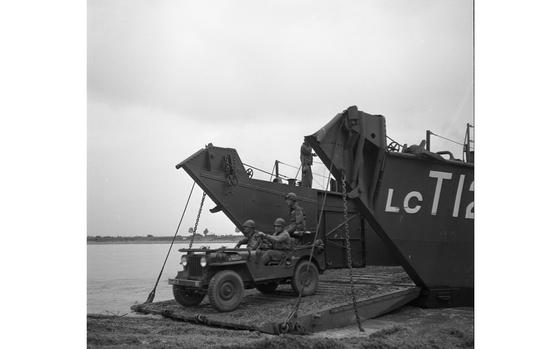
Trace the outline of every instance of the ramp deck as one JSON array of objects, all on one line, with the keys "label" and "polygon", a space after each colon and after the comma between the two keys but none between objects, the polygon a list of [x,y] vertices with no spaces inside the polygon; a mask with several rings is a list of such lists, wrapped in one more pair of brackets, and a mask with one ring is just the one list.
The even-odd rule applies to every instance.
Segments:
[{"label": "ramp deck", "polygon": [[[214,309],[205,298],[200,305],[188,308],[182,307],[173,300],[131,306],[135,312],[160,315],[177,320],[227,328],[258,331],[273,334],[283,333],[280,326],[294,309],[297,299],[289,285],[281,285],[275,293],[266,295],[254,290],[246,290],[244,298],[238,309],[231,312],[221,313]],[[351,298],[348,269],[338,269],[328,270],[321,276],[318,290],[315,295],[302,298],[299,308],[297,322],[299,332],[312,332],[350,325],[355,321]],[[365,319],[379,316],[403,306],[418,297],[420,290],[415,286],[401,267],[370,267],[354,269],[354,283],[360,318]]]}]

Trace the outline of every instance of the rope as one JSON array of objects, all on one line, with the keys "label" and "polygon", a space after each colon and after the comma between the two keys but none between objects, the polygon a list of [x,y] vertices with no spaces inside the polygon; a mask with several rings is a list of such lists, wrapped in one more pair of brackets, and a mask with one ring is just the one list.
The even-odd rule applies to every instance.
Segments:
[{"label": "rope", "polygon": [[[300,167],[296,167],[296,166],[279,161],[278,162],[280,163],[287,166],[292,168],[297,169],[299,170],[301,166],[300,164]],[[320,174],[313,172],[312,173],[313,175],[325,178],[327,177],[323,174]],[[297,178],[297,175],[296,176]]]},{"label": "rope", "polygon": [[[292,319],[297,318],[297,314],[301,302],[301,298],[305,288],[305,284],[302,289],[299,293],[298,298],[292,311],[281,325],[280,328],[285,330],[285,331],[289,330],[289,325]],[[316,227],[314,239],[306,270],[307,273],[309,269],[309,263],[312,263],[312,258],[316,244],[318,233],[322,219],[323,214],[326,201],[327,194],[325,191],[324,195],[320,213],[318,223]],[[331,164],[329,168],[329,173],[328,177],[330,177],[332,168],[335,162],[331,161]],[[339,127],[338,134],[339,134],[342,127],[342,122]],[[333,148],[333,159],[336,148]],[[293,327],[300,327],[297,323]],[[335,142],[335,144],[338,140],[338,135]],[[298,171],[299,174],[299,168]]]},{"label": "rope", "polygon": [[276,164],[274,164],[273,167],[272,171],[271,169],[270,177],[269,181],[272,181],[274,173],[273,175],[273,173],[276,166]]},{"label": "rope", "polygon": [[430,131],[430,134],[436,136],[437,136],[453,143],[457,144],[461,146],[465,145],[464,144],[450,139],[434,133]]},{"label": "rope", "polygon": [[302,165],[300,163],[300,165],[295,176],[297,178],[301,169]]},{"label": "rope", "polygon": [[161,277],[170,252],[175,240],[181,225],[183,219],[187,208],[190,201],[191,197],[195,184],[194,181],[188,197],[188,198],[183,211],[179,222],[174,236],[171,243],[163,264],[158,276],[155,284],[153,289],[150,293],[145,303],[152,303],[155,297],[155,295],[156,289]]},{"label": "rope", "polygon": [[189,249],[191,249],[193,244],[197,229],[199,223],[200,217],[202,210],[205,198],[207,194],[203,190],[203,193],[200,205],[196,219],[195,224],[193,231],[192,237],[189,244]]},{"label": "rope", "polygon": [[386,134],[386,138],[387,138],[398,145],[402,147],[402,145],[387,135]]},{"label": "rope", "polygon": [[[254,169],[258,171],[262,172],[266,174],[273,175],[275,176],[275,174],[266,171],[251,165],[244,163],[243,164],[243,165]],[[283,178],[289,179],[290,177],[280,174],[278,175],[281,177],[285,177]]]},{"label": "rope", "polygon": [[[325,191],[322,204],[319,218],[318,223],[315,230],[315,234],[312,246],[311,251],[306,269],[306,272],[308,272],[310,263],[312,263],[312,258],[316,244],[318,233],[322,219],[323,214],[326,201],[327,194]],[[289,329],[289,324],[293,318],[297,318],[297,313],[299,309],[303,292],[305,288],[305,285],[303,285],[302,289],[299,293],[298,298],[293,309],[282,324],[281,327],[286,328],[284,329]],[[329,177],[330,175],[333,163],[331,161],[331,165],[329,169]]]},{"label": "rope", "polygon": [[347,193],[346,186],[346,176],[343,171],[342,178],[343,200],[344,209],[345,229],[345,236],[347,256],[347,262],[349,270],[351,293],[353,305],[356,321],[358,325],[360,332],[364,332],[358,312],[356,297],[354,292],[353,275],[351,255],[350,237],[348,219]]}]

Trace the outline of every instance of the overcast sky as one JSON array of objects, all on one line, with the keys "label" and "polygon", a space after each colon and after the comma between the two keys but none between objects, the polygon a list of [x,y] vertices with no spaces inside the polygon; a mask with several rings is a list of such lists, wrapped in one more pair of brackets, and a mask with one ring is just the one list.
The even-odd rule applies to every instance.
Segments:
[{"label": "overcast sky", "polygon": [[[299,147],[304,136],[315,132],[339,112],[354,104],[367,113],[386,115],[388,135],[402,143],[418,143],[428,130],[462,142],[467,122],[473,123],[472,2],[467,0],[279,1],[184,1],[88,0],[88,235],[173,235],[192,182],[186,173],[173,167],[208,143],[237,149],[244,162],[270,171],[275,159],[299,166]],[[235,226],[221,213],[211,214],[205,209],[199,226],[218,234],[233,234]],[[199,189],[194,192],[181,234],[193,225],[201,194]],[[437,150],[451,150],[460,158],[460,146],[434,139],[431,146]],[[285,166],[280,170],[289,176],[297,171]],[[313,172],[326,173],[325,168],[317,164]],[[322,187],[321,178],[317,176],[313,187]],[[269,177],[255,173],[260,179]]]}]

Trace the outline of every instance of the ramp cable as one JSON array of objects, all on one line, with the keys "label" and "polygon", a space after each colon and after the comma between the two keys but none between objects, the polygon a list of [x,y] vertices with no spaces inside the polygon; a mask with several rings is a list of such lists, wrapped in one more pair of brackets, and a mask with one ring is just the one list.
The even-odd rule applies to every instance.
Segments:
[{"label": "ramp cable", "polygon": [[152,303],[155,297],[155,295],[156,289],[161,277],[170,252],[175,240],[181,225],[193,191],[194,190],[195,182],[193,182],[188,198],[183,211],[179,222],[174,236],[171,243],[163,264],[158,276],[155,284],[154,287],[148,296],[146,302],[145,300],[145,304],[148,303]]},{"label": "ramp cable", "polygon": [[[279,327],[281,331],[286,332],[290,331],[290,325],[293,319],[297,317],[297,313],[299,309],[301,302],[302,295],[306,285],[303,285],[302,289],[299,293],[298,298],[295,304],[293,309],[287,317],[284,322],[281,323]],[[327,194],[325,189],[323,200],[317,225],[316,226],[314,238],[306,270],[308,272],[310,263],[312,263],[312,258],[316,244],[317,239],[320,226],[325,206]],[[330,178],[333,165],[334,165],[334,161],[331,161],[329,168],[329,172],[328,177]],[[301,326],[296,322],[292,325],[294,329],[302,330]],[[339,134],[342,127],[342,122],[339,128]],[[333,159],[334,157],[334,152],[337,150],[334,147],[333,152]],[[338,140],[338,135],[335,142],[335,144]],[[299,168],[298,171],[299,174]]]}]

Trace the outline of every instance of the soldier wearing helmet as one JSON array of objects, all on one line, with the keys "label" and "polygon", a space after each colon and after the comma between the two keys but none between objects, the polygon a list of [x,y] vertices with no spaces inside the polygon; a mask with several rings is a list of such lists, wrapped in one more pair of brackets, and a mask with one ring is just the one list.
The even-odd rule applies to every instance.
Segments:
[{"label": "soldier wearing helmet", "polygon": [[249,219],[244,222],[242,226],[245,237],[236,244],[235,248],[239,248],[242,245],[246,244],[248,249],[256,250],[258,247],[262,245],[262,238],[259,237],[259,232],[255,230],[256,225],[253,220]]},{"label": "soldier wearing helmet", "polygon": [[285,253],[283,252],[286,250],[292,249],[294,244],[293,238],[291,238],[289,233],[284,229],[285,220],[281,218],[277,218],[274,222],[274,234],[270,235],[259,232],[258,236],[264,240],[272,243],[272,249],[265,252],[263,256],[263,264],[266,264],[272,261],[281,261]]},{"label": "soldier wearing helmet", "polygon": [[295,193],[291,192],[285,195],[285,200],[287,204],[289,209],[289,224],[284,228],[291,236],[298,235],[305,231],[305,224],[306,219],[305,214],[302,208],[297,201],[297,197]]},{"label": "soldier wearing helmet", "polygon": [[272,242],[273,249],[279,250],[283,250],[292,248],[292,239],[289,234],[284,228],[285,220],[281,218],[277,218],[274,222],[274,234],[270,235],[259,232],[258,235],[268,241]]},{"label": "soldier wearing helmet", "polygon": [[305,139],[300,149],[300,158],[302,173],[302,179],[301,183],[302,187],[312,188],[313,175],[312,172],[311,167],[313,163],[313,156],[316,156],[316,154],[312,153],[312,148]]}]

